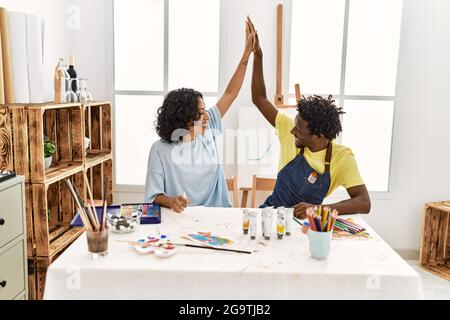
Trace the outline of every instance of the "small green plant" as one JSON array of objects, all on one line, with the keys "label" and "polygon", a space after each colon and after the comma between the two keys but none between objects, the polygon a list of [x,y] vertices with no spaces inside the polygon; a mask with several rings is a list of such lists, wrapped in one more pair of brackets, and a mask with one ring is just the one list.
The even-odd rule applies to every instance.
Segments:
[{"label": "small green plant", "polygon": [[44,142],[44,157],[47,158],[51,156],[56,153],[56,146],[49,140],[45,139]]}]

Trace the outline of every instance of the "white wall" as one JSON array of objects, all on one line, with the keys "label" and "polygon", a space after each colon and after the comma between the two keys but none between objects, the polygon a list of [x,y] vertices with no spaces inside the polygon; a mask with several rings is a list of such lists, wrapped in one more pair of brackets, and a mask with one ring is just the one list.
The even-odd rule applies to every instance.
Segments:
[{"label": "white wall", "polygon": [[383,200],[374,200],[371,214],[366,218],[369,222],[391,246],[397,249],[419,249],[424,203],[432,201],[450,200],[450,103],[448,96],[450,81],[450,2],[445,0],[405,0],[400,52],[399,70],[397,90],[398,101],[395,118],[391,177],[392,185],[392,198]]},{"label": "white wall", "polygon": [[[373,194],[372,199],[372,213],[365,218],[388,243],[396,249],[419,250],[424,202],[450,199],[450,167],[447,162],[450,157],[450,108],[446,94],[450,79],[450,0],[405,0],[400,53],[398,84],[398,102],[395,116],[391,176],[391,192],[387,195]],[[259,32],[264,53],[265,78],[269,97],[273,97],[275,87],[276,21],[276,0],[224,0],[221,4],[221,19],[224,23],[220,37],[221,49],[219,86],[222,93],[241,55],[243,47],[243,22],[247,14],[251,15]],[[108,4],[110,0],[76,0],[71,2],[80,5],[82,10],[82,28],[74,34],[73,50],[78,59],[78,70],[89,79],[89,87],[97,99],[111,98],[111,45],[108,30]],[[238,128],[238,108],[251,105],[250,83],[252,66],[250,62],[247,77],[239,97],[233,107],[223,120],[226,128]],[[116,194],[116,202],[142,200],[142,194],[122,194]],[[224,167],[227,176],[236,175],[238,166],[229,165]],[[287,25],[289,21],[289,1],[285,0],[285,5]],[[288,42],[290,30],[286,30],[285,50]],[[284,86],[289,75],[285,72]]]},{"label": "white wall", "polygon": [[111,90],[113,69],[108,68],[108,63],[114,58],[108,51],[108,44],[112,46],[112,39],[108,39],[108,28],[113,26],[109,22],[111,18],[107,15],[112,14],[111,7],[109,0],[74,0],[69,2],[80,8],[81,20],[80,28],[72,31],[70,50],[74,55],[76,59],[76,68],[79,78],[88,78],[88,89],[93,95],[94,100],[100,101],[113,99]]},{"label": "white wall", "polygon": [[54,75],[54,71],[60,57],[67,57],[70,40],[70,33],[67,27],[66,22],[67,17],[66,12],[68,0],[7,0],[0,0],[0,6],[5,8],[9,11],[17,11],[26,13],[39,15],[46,20],[45,34],[44,69],[44,79],[45,101],[52,101],[54,96],[53,91],[54,86],[53,81]]}]

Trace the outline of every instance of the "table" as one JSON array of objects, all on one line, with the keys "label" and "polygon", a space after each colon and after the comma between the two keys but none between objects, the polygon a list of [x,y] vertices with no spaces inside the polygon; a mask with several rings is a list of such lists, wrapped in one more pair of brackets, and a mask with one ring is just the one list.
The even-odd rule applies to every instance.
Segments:
[{"label": "table", "polygon": [[[110,233],[109,240],[108,256],[98,260],[90,260],[87,256],[87,245],[85,233],[76,240],[48,269],[44,295],[44,299],[174,299],[178,300],[245,299],[423,299],[422,283],[419,275],[357,215],[353,217],[355,222],[365,226],[374,239],[367,240],[333,240],[329,257],[324,262],[310,258],[307,236],[300,232],[300,226],[295,223],[292,235],[279,240],[273,235],[271,241],[263,241],[259,227],[257,240],[251,240],[249,236],[242,233],[242,214],[239,208],[189,208],[181,216],[166,209],[162,209],[162,223],[158,225],[142,225],[131,234]],[[191,232],[207,231],[236,240],[232,248],[255,251],[251,255],[183,247],[178,247],[178,253],[168,258],[159,258],[152,255],[140,255],[129,245],[116,240],[136,240],[151,235],[156,235],[158,231],[177,242],[181,235]]]}]

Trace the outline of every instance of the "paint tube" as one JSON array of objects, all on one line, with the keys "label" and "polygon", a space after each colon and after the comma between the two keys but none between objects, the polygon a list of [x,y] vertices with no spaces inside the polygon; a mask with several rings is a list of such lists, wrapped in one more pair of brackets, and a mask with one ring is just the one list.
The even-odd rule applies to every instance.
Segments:
[{"label": "paint tube", "polygon": [[243,232],[246,236],[248,234],[249,230],[249,226],[250,222],[249,217],[249,211],[246,209],[244,209],[243,212],[243,218],[242,222],[243,226]]},{"label": "paint tube", "polygon": [[272,224],[272,218],[273,212],[272,214],[273,207],[269,207],[262,209],[262,229],[263,235],[265,240],[270,240],[271,236]]},{"label": "paint tube", "polygon": [[294,209],[292,208],[286,208],[285,211],[285,228],[286,236],[290,236],[291,234],[293,221],[293,217]]},{"label": "paint tube", "polygon": [[285,232],[285,208],[283,207],[279,207],[277,210],[278,215],[277,222],[277,233],[278,239],[282,239]]},{"label": "paint tube", "polygon": [[250,235],[252,240],[254,240],[256,239],[257,223],[257,212],[249,212],[250,228]]}]

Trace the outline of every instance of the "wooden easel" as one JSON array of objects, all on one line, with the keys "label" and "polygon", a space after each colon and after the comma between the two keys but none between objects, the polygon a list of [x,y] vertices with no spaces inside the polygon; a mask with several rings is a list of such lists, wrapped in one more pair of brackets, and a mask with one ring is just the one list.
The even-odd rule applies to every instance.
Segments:
[{"label": "wooden easel", "polygon": [[[278,3],[277,8],[277,61],[276,66],[277,64],[276,88],[276,92],[274,100],[275,106],[279,108],[297,108],[297,105],[290,105],[284,104],[284,96],[282,93],[282,58],[283,52],[282,48],[283,38],[283,5]],[[296,101],[301,101],[301,96],[300,85],[295,83],[295,91]]]}]

